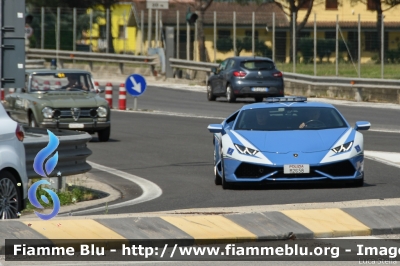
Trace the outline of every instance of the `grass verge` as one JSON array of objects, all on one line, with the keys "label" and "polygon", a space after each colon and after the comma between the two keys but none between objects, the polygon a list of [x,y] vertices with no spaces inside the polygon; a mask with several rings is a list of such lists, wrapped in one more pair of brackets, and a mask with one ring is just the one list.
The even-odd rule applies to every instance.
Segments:
[{"label": "grass verge", "polygon": [[[381,65],[372,62],[370,63],[364,63],[360,65],[360,78],[381,78]],[[342,62],[338,64],[338,77],[347,77],[358,78],[358,65],[354,65],[350,63],[344,63]],[[316,68],[317,76],[336,76],[336,63],[317,63]],[[386,79],[400,79],[399,64],[385,64],[384,66],[383,77]],[[314,75],[314,64],[310,63],[310,64],[297,63],[296,66],[296,73],[310,75]],[[281,63],[277,62],[276,65],[279,70],[285,72],[293,72],[293,64],[285,63]]]},{"label": "grass verge", "polygon": [[[64,206],[78,203],[79,202],[98,199],[102,197],[101,193],[94,191],[89,188],[82,186],[83,180],[79,181],[75,181],[71,183],[67,183],[64,191],[60,191],[56,193],[60,201],[60,205]],[[41,205],[45,208],[52,208],[53,204],[52,200],[48,193],[43,189],[38,189],[36,192],[36,197]],[[30,213],[38,209],[28,201],[26,208],[22,212],[22,214]],[[42,196],[44,196],[48,199],[48,203],[46,203],[42,200]],[[34,179],[32,183],[33,183],[41,179]]]}]

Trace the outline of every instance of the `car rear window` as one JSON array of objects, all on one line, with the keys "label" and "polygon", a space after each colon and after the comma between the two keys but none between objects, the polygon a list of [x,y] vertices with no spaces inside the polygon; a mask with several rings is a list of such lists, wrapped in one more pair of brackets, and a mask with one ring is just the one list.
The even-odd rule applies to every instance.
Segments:
[{"label": "car rear window", "polygon": [[249,60],[251,61],[247,61],[241,62],[241,67],[242,67],[248,70],[271,70],[275,69],[274,63],[272,61],[264,60]]}]

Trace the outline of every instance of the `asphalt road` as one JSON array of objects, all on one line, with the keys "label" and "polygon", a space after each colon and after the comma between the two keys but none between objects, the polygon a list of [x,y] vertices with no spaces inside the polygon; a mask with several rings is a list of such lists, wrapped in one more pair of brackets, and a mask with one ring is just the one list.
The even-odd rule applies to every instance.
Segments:
[{"label": "asphalt road", "polygon": [[[93,152],[89,159],[94,162],[145,178],[155,183],[162,188],[163,194],[157,199],[129,207],[108,210],[110,214],[117,213],[129,213],[155,211],[165,211],[177,209],[215,207],[226,207],[260,205],[320,202],[327,202],[398,197],[400,188],[399,169],[366,159],[365,167],[366,175],[364,188],[354,188],[343,186],[285,185],[262,187],[257,185],[233,190],[225,190],[213,184],[213,155],[212,136],[207,129],[208,123],[221,123],[221,119],[239,108],[247,101],[231,104],[222,101],[216,102],[207,102],[205,93],[149,87],[143,96],[138,99],[139,109],[155,110],[179,113],[188,115],[193,114],[200,117],[164,115],[147,112],[142,113],[113,111],[111,141],[104,143],[98,142],[95,136],[88,146]],[[400,110],[362,107],[337,106],[352,125],[357,120],[370,120],[373,129],[375,121],[381,130],[387,129],[396,130],[399,126]],[[364,133],[366,150],[400,152],[400,133],[389,133],[368,131]],[[118,181],[118,177],[108,177],[102,176],[102,180],[121,190],[127,190],[125,183]],[[137,189],[131,189],[127,196],[138,193]],[[132,98],[128,98],[128,108],[133,103]]]}]

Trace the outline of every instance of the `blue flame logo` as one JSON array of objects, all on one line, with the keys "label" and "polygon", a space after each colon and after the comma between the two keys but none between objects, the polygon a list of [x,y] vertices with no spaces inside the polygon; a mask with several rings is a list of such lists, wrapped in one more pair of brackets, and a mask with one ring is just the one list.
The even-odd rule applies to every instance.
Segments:
[{"label": "blue flame logo", "polygon": [[[34,160],[33,167],[36,173],[46,178],[49,176],[56,166],[58,161],[58,152],[55,152],[59,144],[59,140],[51,131],[47,130],[49,137],[49,142],[47,146],[40,151],[39,151]],[[60,202],[57,194],[53,191],[49,189],[44,188],[45,191],[50,195],[53,202],[53,211],[49,214],[42,214],[35,211],[36,215],[43,220],[47,220],[51,219],[57,215],[60,209]],[[41,205],[36,197],[36,191],[40,185],[52,185],[46,180],[41,180],[34,183],[30,188],[28,192],[28,197],[31,204],[37,208],[43,209],[43,206]],[[42,195],[41,198],[47,205],[49,202],[48,198],[44,195]],[[51,155],[54,153],[53,157]]]}]

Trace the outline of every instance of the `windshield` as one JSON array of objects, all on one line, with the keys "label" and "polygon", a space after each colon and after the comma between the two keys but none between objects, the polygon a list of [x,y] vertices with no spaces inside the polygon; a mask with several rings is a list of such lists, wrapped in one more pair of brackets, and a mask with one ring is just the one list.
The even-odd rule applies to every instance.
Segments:
[{"label": "windshield", "polygon": [[336,109],[323,107],[278,107],[276,108],[264,108],[244,110],[240,114],[235,125],[235,130],[255,130],[268,131],[291,130],[305,130],[328,129],[344,127],[348,126]]},{"label": "windshield", "polygon": [[90,74],[82,73],[47,73],[45,74],[36,74],[32,75],[31,88],[28,90],[32,92],[39,91],[94,91],[94,88]]}]

